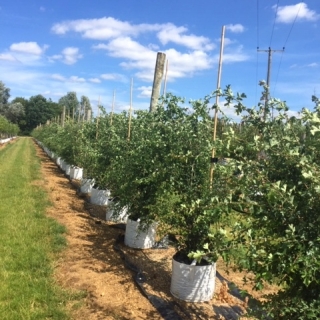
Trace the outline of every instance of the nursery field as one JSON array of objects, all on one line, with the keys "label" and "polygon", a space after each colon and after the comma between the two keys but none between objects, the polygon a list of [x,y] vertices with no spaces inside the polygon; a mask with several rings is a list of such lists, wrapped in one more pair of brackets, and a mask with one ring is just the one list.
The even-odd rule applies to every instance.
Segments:
[{"label": "nursery field", "polygon": [[[84,301],[75,308],[74,303],[70,304],[70,311],[73,319],[239,319],[240,315],[244,314],[247,303],[255,303],[263,294],[272,293],[273,289],[267,286],[263,292],[251,292],[247,295],[240,295],[241,290],[250,290],[250,282],[245,287],[242,280],[245,274],[237,272],[228,271],[222,262],[218,261],[215,295],[211,301],[200,303],[189,303],[181,301],[173,297],[170,292],[171,260],[175,249],[170,247],[163,249],[146,249],[142,250],[126,247],[123,242],[124,229],[122,225],[104,221],[101,212],[101,207],[92,205],[77,195],[77,183],[67,179],[56,165],[39,147],[35,145],[40,159],[43,179],[43,186],[49,194],[52,206],[48,208],[47,214],[66,227],[67,231],[66,236],[68,245],[57,261],[55,267],[55,276],[58,283],[65,289],[80,291],[87,293]],[[136,281],[137,270],[142,271],[144,278],[140,281]]]}]

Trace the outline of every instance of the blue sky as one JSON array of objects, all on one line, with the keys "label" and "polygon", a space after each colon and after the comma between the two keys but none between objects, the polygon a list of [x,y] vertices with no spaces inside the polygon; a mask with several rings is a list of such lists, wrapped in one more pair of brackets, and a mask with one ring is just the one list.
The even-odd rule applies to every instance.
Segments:
[{"label": "blue sky", "polygon": [[319,72],[320,68],[320,0],[307,0],[303,2],[291,0],[103,0],[54,0],[0,0],[0,78],[11,91],[11,98],[21,96],[26,98],[39,94],[56,101],[70,91],[76,91],[79,99],[83,94],[89,98],[95,111],[98,100],[109,111],[115,91],[116,111],[126,109],[130,103],[130,83],[133,78],[133,109],[149,109],[150,98],[157,52],[165,52],[168,62],[167,91],[190,100],[202,98],[216,89],[219,51],[222,26],[226,27],[221,84],[222,89],[229,84],[235,92],[245,92],[248,97],[244,103],[249,106],[256,105],[261,96],[260,80],[266,80],[268,56],[267,52],[257,52],[257,46],[261,50],[281,50],[285,47],[284,52],[279,51],[272,53],[271,86],[271,95],[286,101],[293,112],[304,108],[314,108],[310,98],[314,94],[320,96]]}]

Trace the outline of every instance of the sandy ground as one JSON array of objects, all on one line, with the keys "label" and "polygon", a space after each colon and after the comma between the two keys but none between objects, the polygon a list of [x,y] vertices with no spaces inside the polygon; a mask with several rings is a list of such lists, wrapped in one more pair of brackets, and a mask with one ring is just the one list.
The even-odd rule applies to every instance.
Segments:
[{"label": "sandy ground", "polygon": [[[38,154],[41,160],[44,186],[49,192],[52,205],[48,210],[48,214],[66,227],[68,231],[66,235],[68,246],[63,252],[55,267],[55,275],[58,283],[69,290],[82,291],[86,293],[83,304],[70,302],[70,309],[74,319],[98,320],[113,319],[165,319],[169,320],[190,319],[239,319],[240,315],[244,313],[248,301],[239,296],[239,291],[244,289],[250,292],[250,300],[262,298],[262,294],[274,292],[274,288],[266,287],[263,293],[250,291],[250,284],[244,286],[242,282],[245,273],[229,272],[221,261],[217,263],[216,293],[211,301],[202,303],[187,303],[174,298],[170,293],[171,265],[171,258],[175,251],[173,247],[166,249],[155,249],[139,250],[126,247],[123,243],[124,230],[120,229],[113,223],[103,220],[107,208],[91,205],[77,193],[77,182],[69,180],[50,158],[36,145]],[[138,285],[135,279],[136,273],[127,266],[134,265],[144,272],[145,283]]]}]

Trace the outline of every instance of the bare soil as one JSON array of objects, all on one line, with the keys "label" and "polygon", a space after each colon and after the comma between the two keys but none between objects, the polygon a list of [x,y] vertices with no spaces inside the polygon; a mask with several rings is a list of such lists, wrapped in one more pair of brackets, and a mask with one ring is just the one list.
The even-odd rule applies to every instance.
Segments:
[{"label": "bare soil", "polygon": [[[118,227],[115,223],[104,221],[106,207],[90,205],[84,197],[80,197],[77,191],[77,182],[69,180],[50,158],[36,145],[37,153],[41,160],[43,179],[43,185],[49,193],[52,206],[48,208],[47,214],[55,219],[67,229],[66,237],[68,245],[61,255],[55,266],[55,276],[58,284],[64,288],[77,292],[82,290],[85,294],[84,302],[76,304],[71,300],[69,307],[73,319],[97,320],[120,319],[140,320],[145,319],[229,319],[239,319],[240,315],[245,313],[245,309],[251,300],[261,299],[264,294],[275,292],[275,288],[267,286],[263,292],[252,292],[250,282],[244,286],[243,281],[244,273],[229,271],[221,260],[217,264],[216,292],[211,301],[202,303],[188,303],[175,298],[170,294],[171,260],[175,250],[172,246],[167,249],[149,249],[141,250],[129,248],[123,244],[124,230]],[[135,268],[142,270],[144,281],[137,283]],[[250,295],[243,299],[239,294],[240,290],[247,290]]]}]

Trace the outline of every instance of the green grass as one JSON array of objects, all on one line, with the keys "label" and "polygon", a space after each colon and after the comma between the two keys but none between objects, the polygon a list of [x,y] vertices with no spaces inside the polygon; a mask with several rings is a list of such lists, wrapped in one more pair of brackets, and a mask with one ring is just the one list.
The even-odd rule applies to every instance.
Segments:
[{"label": "green grass", "polygon": [[57,254],[66,244],[64,236],[65,229],[54,220],[45,216],[46,207],[50,205],[47,195],[43,189],[33,182],[40,178],[40,161],[36,156],[34,144],[30,138],[21,138],[13,144],[10,144],[0,151],[0,320],[41,319],[69,319],[65,306],[67,302],[77,298],[58,287],[53,280],[53,261]]}]

